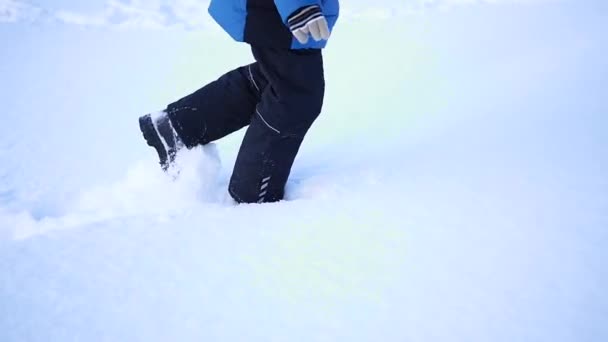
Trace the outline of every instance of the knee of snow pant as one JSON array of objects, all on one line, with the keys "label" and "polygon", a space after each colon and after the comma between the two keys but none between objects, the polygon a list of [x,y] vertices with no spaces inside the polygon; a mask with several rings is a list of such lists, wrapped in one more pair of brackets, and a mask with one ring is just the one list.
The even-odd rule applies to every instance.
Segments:
[{"label": "knee of snow pant", "polygon": [[320,114],[323,105],[325,85],[322,54],[320,50],[276,50],[253,47],[253,52],[268,83],[262,94],[261,100],[256,109],[257,115],[262,117],[267,126],[276,133],[283,136],[303,136]]},{"label": "knee of snow pant", "polygon": [[260,117],[270,131],[284,137],[292,136],[303,137],[321,113],[323,102],[324,84],[319,84],[316,88],[305,91],[295,91],[291,93],[284,92],[279,99],[271,88],[266,91],[256,109],[256,115]]}]

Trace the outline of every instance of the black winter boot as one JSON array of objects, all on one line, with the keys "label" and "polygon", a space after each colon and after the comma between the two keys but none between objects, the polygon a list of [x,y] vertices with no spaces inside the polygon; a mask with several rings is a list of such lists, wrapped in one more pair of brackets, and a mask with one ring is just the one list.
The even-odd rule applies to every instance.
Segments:
[{"label": "black winter boot", "polygon": [[177,153],[185,146],[176,133],[166,112],[145,115],[139,118],[139,123],[140,129],[148,145],[152,147],[157,151],[162,169],[166,171],[174,164]]}]

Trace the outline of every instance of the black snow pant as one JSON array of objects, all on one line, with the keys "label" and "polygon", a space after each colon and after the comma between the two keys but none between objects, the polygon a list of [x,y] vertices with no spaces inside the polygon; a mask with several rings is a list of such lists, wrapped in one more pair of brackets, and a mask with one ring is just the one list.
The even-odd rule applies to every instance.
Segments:
[{"label": "black snow pant", "polygon": [[322,109],[325,88],[322,50],[290,50],[251,46],[256,62],[229,72],[214,82],[168,106],[167,112],[177,133],[188,148],[207,144],[249,125],[238,155],[229,186],[229,193],[238,203],[256,203],[275,202],[283,199],[285,188],[293,163],[305,136]]}]

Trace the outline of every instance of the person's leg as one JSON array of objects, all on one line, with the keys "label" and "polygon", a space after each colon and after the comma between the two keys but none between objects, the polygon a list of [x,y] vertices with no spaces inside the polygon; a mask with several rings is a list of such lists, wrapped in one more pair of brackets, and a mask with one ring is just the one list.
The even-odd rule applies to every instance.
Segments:
[{"label": "person's leg", "polygon": [[189,148],[215,141],[248,125],[255,112],[255,108],[261,97],[261,91],[267,84],[265,78],[261,72],[258,63],[254,63],[229,72],[217,80],[210,83],[194,93],[183,98],[167,106],[167,112],[173,127],[184,144]]},{"label": "person's leg", "polygon": [[321,50],[280,50],[257,47],[251,49],[268,84],[263,90],[260,103],[253,109],[255,114],[252,119],[239,152],[229,187],[229,192],[236,201],[242,203],[254,203],[275,202],[283,199],[285,186],[295,159],[305,135],[321,111],[324,94],[323,60]]}]

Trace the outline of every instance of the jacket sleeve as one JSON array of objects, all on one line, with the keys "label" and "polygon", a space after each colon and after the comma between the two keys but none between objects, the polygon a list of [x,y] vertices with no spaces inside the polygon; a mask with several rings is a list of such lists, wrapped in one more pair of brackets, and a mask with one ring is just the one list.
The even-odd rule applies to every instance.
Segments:
[{"label": "jacket sleeve", "polygon": [[301,8],[306,6],[317,5],[322,7],[322,0],[274,0],[276,6],[279,12],[284,23],[287,24],[289,18],[292,13]]}]

